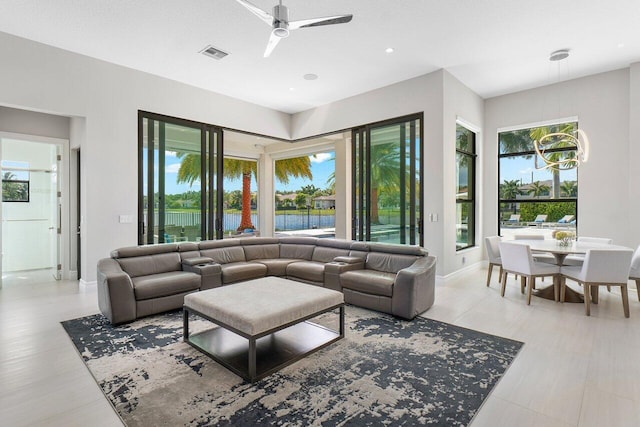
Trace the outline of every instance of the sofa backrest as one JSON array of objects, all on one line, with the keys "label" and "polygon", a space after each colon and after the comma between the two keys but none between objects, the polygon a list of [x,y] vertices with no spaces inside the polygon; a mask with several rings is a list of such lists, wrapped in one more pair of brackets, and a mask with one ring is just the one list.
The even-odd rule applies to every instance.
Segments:
[{"label": "sofa backrest", "polygon": [[123,270],[133,278],[136,277],[182,270],[180,256],[178,252],[178,246],[175,244],[161,244],[159,245],[153,245],[130,247],[122,248],[112,251],[111,255],[120,265]]},{"label": "sofa backrest", "polygon": [[420,257],[415,255],[407,255],[378,252],[370,252],[367,256],[365,266],[365,268],[389,273],[396,273],[401,270],[410,266]]},{"label": "sofa backrest", "polygon": [[318,239],[310,237],[280,237],[280,258],[298,259],[311,260]]},{"label": "sofa backrest", "polygon": [[320,246],[316,246],[313,252],[311,260],[313,261],[327,263],[333,261],[334,258],[340,256],[349,256],[349,249],[341,249],[337,248]]},{"label": "sofa backrest", "polygon": [[276,259],[280,257],[280,247],[278,238],[268,237],[253,237],[251,238],[244,238],[240,239],[243,248],[245,253],[245,257],[247,261],[258,259]]},{"label": "sofa backrest", "polygon": [[354,241],[351,244],[350,249],[349,256],[365,259],[369,252],[369,246],[366,242]]},{"label": "sofa backrest", "polygon": [[246,261],[244,250],[238,239],[227,239],[223,240],[205,241],[199,243],[200,253],[201,257],[210,257],[215,263],[224,264],[235,262],[242,262]]},{"label": "sofa backrest", "polygon": [[200,253],[199,248],[197,243],[193,242],[182,242],[178,244],[178,251],[180,255],[181,260],[185,260],[187,259],[201,257]]}]

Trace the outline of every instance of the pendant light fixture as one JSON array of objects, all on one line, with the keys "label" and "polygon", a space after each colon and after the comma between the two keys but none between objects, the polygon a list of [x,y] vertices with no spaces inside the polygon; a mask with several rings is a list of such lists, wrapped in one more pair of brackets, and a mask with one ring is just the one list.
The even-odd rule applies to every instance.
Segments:
[{"label": "pendant light fixture", "polygon": [[[581,128],[570,133],[560,132],[550,133],[545,135],[534,141],[534,148],[537,154],[535,161],[535,165],[536,169],[546,169],[563,170],[572,169],[587,161],[589,156],[589,141],[585,132]],[[552,62],[556,62],[566,60],[569,56],[569,49],[561,49],[551,53],[548,59]],[[575,147],[575,156],[569,156],[565,158],[559,158],[553,154],[560,148],[565,149],[569,147]],[[543,164],[538,167],[538,159],[542,160]]]}]

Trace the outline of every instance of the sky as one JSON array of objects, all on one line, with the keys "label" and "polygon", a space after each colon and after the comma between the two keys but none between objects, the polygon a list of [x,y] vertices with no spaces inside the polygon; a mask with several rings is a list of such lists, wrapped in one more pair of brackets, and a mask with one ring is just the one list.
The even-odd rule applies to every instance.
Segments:
[{"label": "sky", "polygon": [[[303,186],[311,184],[318,188],[323,189],[327,187],[327,180],[329,176],[334,170],[334,152],[326,152],[324,153],[318,153],[310,156],[313,179],[290,179],[289,184],[285,185],[276,180],[275,187],[276,191],[293,192],[298,190]],[[179,194],[188,191],[200,191],[200,184],[199,180],[194,182],[192,186],[177,183],[177,175],[180,165],[181,159],[177,158],[175,153],[166,152],[165,157],[166,167],[165,190],[166,194]],[[242,186],[241,179],[234,180],[224,179],[224,191],[241,190]],[[253,178],[251,191],[257,191],[255,180]]]},{"label": "sky", "polygon": [[[519,180],[523,184],[529,184],[536,181],[544,181],[552,179],[552,173],[547,169],[536,169],[534,158],[526,159],[522,157],[517,157],[513,158],[502,158],[500,161],[500,178],[501,182],[508,180]],[[577,181],[577,167],[573,169],[562,171],[560,175],[562,181]],[[542,162],[539,162],[538,167],[542,166]]]}]

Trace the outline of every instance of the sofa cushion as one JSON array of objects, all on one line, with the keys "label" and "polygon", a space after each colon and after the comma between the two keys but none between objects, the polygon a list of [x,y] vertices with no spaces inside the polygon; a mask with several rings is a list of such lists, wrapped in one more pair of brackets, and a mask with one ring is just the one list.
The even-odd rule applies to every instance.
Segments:
[{"label": "sofa cushion", "polygon": [[246,260],[244,250],[241,246],[232,246],[230,247],[225,247],[210,249],[200,250],[200,256],[212,258],[215,263],[224,264],[240,262],[245,262]]},{"label": "sofa cushion", "polygon": [[132,278],[182,270],[180,256],[178,252],[172,252],[170,253],[162,253],[154,255],[150,255],[135,257],[116,259],[124,271],[129,274]]},{"label": "sofa cushion", "polygon": [[298,262],[301,260],[293,259],[288,259],[277,258],[273,259],[257,259],[250,262],[263,264],[267,267],[267,271],[266,275],[271,276],[275,276],[282,277],[286,276],[286,269],[288,265],[294,262]]},{"label": "sofa cushion", "polygon": [[355,270],[345,272],[340,275],[340,282],[343,288],[346,288],[358,291],[363,293],[391,297],[393,294],[393,285],[396,277],[396,273],[391,273],[372,270]]},{"label": "sofa cushion", "polygon": [[311,260],[315,246],[306,244],[280,244],[280,257],[285,258],[303,260]]},{"label": "sofa cushion", "polygon": [[291,277],[313,282],[324,282],[324,263],[309,261],[298,261],[290,264],[286,267],[286,273],[287,277]]},{"label": "sofa cushion", "polygon": [[168,272],[138,277],[132,279],[134,290],[136,300],[143,300],[167,296],[200,289],[201,279],[198,274],[189,272],[178,271],[176,272]]},{"label": "sofa cushion", "polygon": [[223,264],[221,265],[222,275],[222,283],[227,284],[264,277],[267,272],[267,267],[262,263],[232,262],[234,263]]},{"label": "sofa cushion", "polygon": [[416,261],[418,257],[411,255],[397,255],[388,253],[372,252],[368,254],[366,261],[366,269],[375,270],[390,273],[396,273],[402,269],[409,267]]},{"label": "sofa cushion", "polygon": [[312,261],[325,263],[332,262],[336,257],[341,256],[348,256],[350,250],[346,249],[341,249],[328,247],[316,246],[311,259]]},{"label": "sofa cushion", "polygon": [[280,249],[279,244],[275,244],[253,245],[249,245],[243,246],[246,260],[249,261],[259,259],[275,259],[279,258],[280,254]]},{"label": "sofa cushion", "polygon": [[154,245],[149,245],[126,247],[117,249],[111,252],[111,258],[121,258],[138,257],[148,255],[152,255],[156,254],[174,252],[178,251],[178,245],[174,244],[158,244]]}]

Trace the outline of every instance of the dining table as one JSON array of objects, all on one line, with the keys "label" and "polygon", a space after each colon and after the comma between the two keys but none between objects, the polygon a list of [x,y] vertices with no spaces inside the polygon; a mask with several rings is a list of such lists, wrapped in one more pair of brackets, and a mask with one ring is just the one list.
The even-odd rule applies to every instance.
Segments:
[{"label": "dining table", "polygon": [[[559,240],[552,239],[536,240],[523,239],[519,240],[514,240],[509,242],[520,244],[528,245],[533,253],[548,253],[553,255],[555,260],[556,265],[562,266],[567,256],[572,255],[586,255],[587,251],[594,249],[631,249],[629,247],[603,243],[573,241],[569,244],[565,246],[561,245]],[[584,295],[566,286],[565,302],[584,302]],[[534,291],[533,295],[546,299],[555,300],[553,286]],[[593,302],[597,304],[597,295],[592,295]],[[593,292],[597,291],[597,287],[592,287]]]}]

